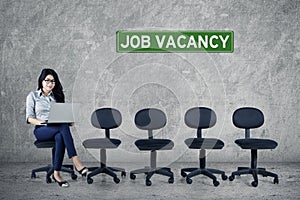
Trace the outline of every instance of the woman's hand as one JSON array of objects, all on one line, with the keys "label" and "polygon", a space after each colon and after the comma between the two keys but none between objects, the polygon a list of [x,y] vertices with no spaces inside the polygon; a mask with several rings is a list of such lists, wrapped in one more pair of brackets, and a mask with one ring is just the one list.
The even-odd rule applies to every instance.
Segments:
[{"label": "woman's hand", "polygon": [[42,120],[34,118],[29,117],[28,119],[27,119],[29,123],[36,125],[42,125],[46,126],[46,124],[41,124],[45,122],[45,120]]},{"label": "woman's hand", "polygon": [[[46,126],[48,125],[44,123],[47,121],[43,120],[39,120],[40,124],[38,125],[42,125]],[[43,123],[45,124],[42,124]]]}]

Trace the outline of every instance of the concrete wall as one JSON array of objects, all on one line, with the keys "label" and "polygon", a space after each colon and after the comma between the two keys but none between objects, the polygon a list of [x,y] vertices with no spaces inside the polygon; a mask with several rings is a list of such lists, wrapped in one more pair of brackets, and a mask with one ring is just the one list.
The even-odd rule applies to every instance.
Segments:
[{"label": "concrete wall", "polygon": [[[138,110],[145,107],[155,107],[167,112],[168,122],[164,129],[155,133],[158,138],[166,137],[174,140],[175,146],[173,151],[159,153],[158,160],[170,163],[176,161],[197,161],[197,151],[187,149],[183,141],[187,138],[196,136],[196,132],[184,125],[184,113],[188,108],[196,106],[208,106],[215,110],[218,118],[217,124],[203,134],[208,137],[218,137],[226,143],[222,151],[209,152],[209,160],[219,162],[248,161],[251,153],[242,150],[234,143],[235,139],[244,137],[244,133],[232,124],[231,119],[233,111],[242,106],[253,106],[262,109],[265,115],[265,124],[260,128],[252,132],[254,137],[265,137],[275,139],[280,144],[276,150],[259,152],[259,160],[269,162],[300,162],[299,146],[300,96],[300,50],[299,1],[134,1],[66,0],[60,1],[0,0],[0,47],[1,51],[0,106],[1,110],[0,157],[1,162],[12,161],[32,162],[48,160],[50,156],[50,151],[36,149],[34,144],[33,126],[25,124],[25,96],[37,87],[37,78],[42,68],[51,67],[57,71],[63,84],[67,101],[81,103],[80,120],[72,130],[78,153],[84,161],[96,161],[99,152],[85,150],[81,144],[84,139],[92,137],[103,136],[103,132],[97,130],[90,125],[90,115],[94,109],[105,106],[111,106],[119,109],[123,116],[123,122],[120,128],[112,132],[112,136],[123,140],[120,149],[109,151],[109,161],[144,162],[148,161],[148,153],[140,153],[134,145],[136,139],[146,137],[146,133],[139,130],[133,125],[133,117]],[[116,44],[115,37],[116,31],[129,29],[150,30],[234,30],[234,53],[183,53],[179,54],[169,53],[140,53],[136,54],[116,53]]]}]

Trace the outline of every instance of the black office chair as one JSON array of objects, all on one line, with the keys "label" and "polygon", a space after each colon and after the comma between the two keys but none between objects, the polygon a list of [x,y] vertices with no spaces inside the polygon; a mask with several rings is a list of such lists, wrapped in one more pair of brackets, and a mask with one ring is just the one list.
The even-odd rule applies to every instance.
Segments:
[{"label": "black office chair", "polygon": [[150,166],[140,169],[135,170],[130,172],[130,177],[133,181],[136,177],[135,173],[136,174],[142,173],[146,174],[146,185],[149,186],[152,184],[150,179],[154,174],[158,174],[170,177],[168,180],[169,183],[174,183],[174,177],[173,173],[170,168],[166,167],[156,167],[156,159],[158,150],[171,150],[175,144],[171,140],[167,139],[153,139],[153,130],[160,129],[166,125],[166,116],[163,111],[153,108],[147,108],[141,110],[136,113],[135,118],[135,125],[140,129],[148,131],[148,139],[140,139],[135,142],[135,144],[140,151],[150,151]]},{"label": "black office chair", "polygon": [[110,129],[113,129],[119,127],[122,121],[121,113],[117,110],[113,108],[103,108],[95,110],[92,114],[91,119],[92,125],[97,128],[101,129],[105,129],[105,138],[100,138],[88,139],[83,142],[83,146],[86,148],[96,149],[100,149],[100,167],[87,167],[92,172],[87,175],[87,183],[89,184],[93,183],[93,179],[91,177],[101,173],[104,173],[112,177],[115,183],[119,183],[120,181],[115,172],[121,172],[121,176],[125,178],[126,174],[125,169],[117,167],[108,167],[106,164],[106,149],[112,149],[117,148],[122,142],[118,139],[110,138]]},{"label": "black office chair", "polygon": [[[34,143],[34,145],[38,148],[51,148],[52,150],[52,164],[50,164],[47,166],[42,167],[38,168],[32,170],[31,177],[32,178],[36,178],[36,173],[39,172],[46,172],[46,181],[47,183],[51,183],[52,182],[51,175],[53,175],[54,171],[53,164],[54,160],[55,148],[55,142],[54,140],[42,141],[36,140]],[[69,173],[71,176],[72,180],[76,180],[77,178],[77,176],[74,171],[73,166],[74,165],[62,165],[61,171],[64,172]]]},{"label": "black office chair", "polygon": [[[185,115],[185,122],[188,127],[197,129],[197,138],[189,138],[185,140],[185,144],[191,149],[199,149],[199,168],[187,168],[181,169],[181,176],[186,178],[186,182],[189,184],[193,183],[191,178],[197,175],[202,174],[212,179],[214,186],[218,186],[219,184],[215,175],[213,174],[221,174],[222,179],[226,181],[227,177],[224,171],[213,169],[206,168],[206,149],[222,149],[224,145],[223,141],[219,139],[211,138],[202,138],[202,129],[210,128],[214,126],[216,122],[216,115],[214,111],[209,108],[203,107],[195,107],[188,110]],[[186,173],[189,172],[189,174]]]},{"label": "black office chair", "polygon": [[264,117],[263,112],[256,108],[247,107],[243,107],[236,110],[233,114],[233,119],[232,117],[233,122],[236,127],[245,129],[245,138],[241,139],[238,139],[234,142],[238,145],[243,149],[251,149],[251,164],[250,168],[248,167],[238,167],[238,170],[234,172],[230,175],[228,180],[233,181],[236,175],[251,174],[255,180],[251,183],[253,187],[257,187],[258,183],[258,173],[264,177],[270,176],[274,178],[273,182],[278,184],[279,182],[277,174],[268,171],[264,168],[257,168],[257,150],[262,149],[275,149],[278,144],[273,140],[269,139],[251,138],[250,135],[250,129],[259,127],[263,125],[264,121]]}]

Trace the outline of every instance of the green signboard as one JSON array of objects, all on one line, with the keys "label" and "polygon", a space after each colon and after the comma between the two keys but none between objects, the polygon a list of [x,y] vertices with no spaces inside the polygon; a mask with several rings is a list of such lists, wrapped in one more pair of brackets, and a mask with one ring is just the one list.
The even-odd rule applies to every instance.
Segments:
[{"label": "green signboard", "polygon": [[117,31],[117,52],[212,52],[229,53],[233,52],[234,48],[234,36],[233,31],[152,31],[146,31]]}]

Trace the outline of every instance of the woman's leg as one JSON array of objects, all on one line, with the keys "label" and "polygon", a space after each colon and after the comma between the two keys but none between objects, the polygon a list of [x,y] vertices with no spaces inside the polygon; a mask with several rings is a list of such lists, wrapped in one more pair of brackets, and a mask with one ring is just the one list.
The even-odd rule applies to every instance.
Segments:
[{"label": "woman's leg", "polygon": [[51,140],[51,139],[55,140],[55,145],[54,162],[53,164],[54,170],[59,171],[61,170],[62,163],[64,155],[65,150],[65,146],[62,135],[59,130],[58,127],[52,126],[44,126],[42,127],[36,128],[34,131],[35,137],[36,135],[37,140],[43,141],[47,140]]},{"label": "woman's leg", "polygon": [[34,133],[34,134],[37,140],[43,141],[45,140],[49,140],[53,139],[53,141],[55,136],[59,131],[60,130],[56,127],[52,126],[42,126],[35,128]]},{"label": "woman's leg", "polygon": [[72,135],[71,134],[70,129],[68,124],[63,124],[59,126],[59,130],[63,139],[63,141],[67,150],[68,156],[70,159],[75,156],[77,156],[77,155],[74,144]]},{"label": "woman's leg", "polygon": [[[79,171],[84,168],[84,166],[79,159],[76,152],[74,144],[72,135],[71,134],[70,129],[68,124],[62,124],[58,126],[54,126],[42,127],[40,128],[46,128],[58,131],[54,134],[60,133],[63,143],[65,146],[67,150],[68,156],[70,158],[72,158],[72,160],[77,170]],[[52,138],[49,136],[46,137],[43,133],[37,134],[35,132],[37,139],[39,139],[37,136],[41,137],[39,138],[42,139],[46,140]],[[38,129],[40,129],[39,127]],[[56,151],[58,151],[57,149]]]},{"label": "woman's leg", "polygon": [[65,146],[62,135],[59,131],[58,127],[52,126],[42,126],[44,127],[39,127],[34,130],[34,134],[38,140],[44,141],[45,140],[51,140],[51,139],[55,140],[55,146],[54,161],[53,165],[54,169],[54,177],[57,181],[62,182],[64,181],[59,172],[61,169],[62,164],[64,156],[65,150]]},{"label": "woman's leg", "polygon": [[85,167],[79,159],[78,156],[73,156],[72,159],[73,163],[75,166],[77,171],[79,171],[83,169]]},{"label": "woman's leg", "polygon": [[60,171],[62,166],[64,156],[65,152],[65,146],[62,135],[59,131],[55,136],[55,152],[54,161],[53,166],[54,164],[54,170],[56,171]]},{"label": "woman's leg", "polygon": [[77,170],[79,171],[83,169],[85,167],[79,159],[76,152],[72,136],[70,130],[69,125],[67,124],[62,124],[60,127],[60,131],[64,141],[64,143],[66,147],[68,154],[69,158],[71,158],[76,169]]}]

